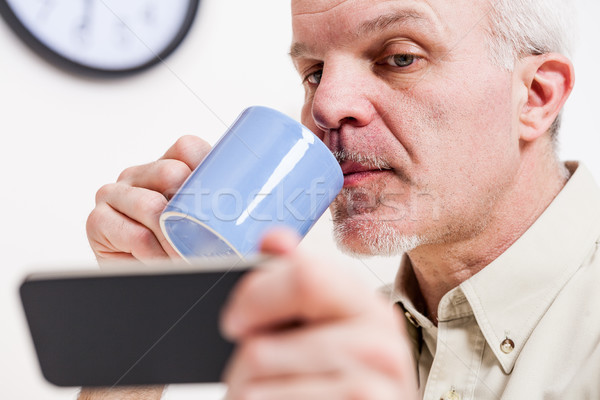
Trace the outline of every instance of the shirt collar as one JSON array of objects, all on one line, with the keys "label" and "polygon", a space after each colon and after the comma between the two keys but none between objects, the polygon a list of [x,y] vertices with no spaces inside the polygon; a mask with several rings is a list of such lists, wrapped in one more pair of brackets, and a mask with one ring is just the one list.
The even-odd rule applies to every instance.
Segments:
[{"label": "shirt collar", "polygon": [[[589,171],[582,165],[568,164],[573,173],[566,185],[535,223],[506,251],[481,271],[460,285],[472,308],[478,323],[489,345],[506,373],[510,373],[520,353],[531,334],[562,288],[582,264],[587,256],[595,249],[600,230],[600,192]],[[514,342],[514,350],[507,354],[502,351],[500,345],[507,337]]]},{"label": "shirt collar", "polygon": [[[568,168],[573,172],[567,184],[537,220],[517,241],[495,260],[475,275],[444,296],[442,302],[451,302],[461,307],[470,306],[487,343],[497,358],[505,373],[510,373],[520,353],[531,334],[562,288],[595,248],[600,232],[600,191],[589,171],[582,165],[567,163]],[[391,295],[392,301],[400,301],[418,323],[425,328],[433,326],[430,320],[417,310],[423,310],[415,279],[408,257],[404,256],[395,283],[395,289]],[[502,351],[501,344],[508,337],[514,344],[514,349],[507,354]],[[461,302],[465,297],[469,304]]]}]

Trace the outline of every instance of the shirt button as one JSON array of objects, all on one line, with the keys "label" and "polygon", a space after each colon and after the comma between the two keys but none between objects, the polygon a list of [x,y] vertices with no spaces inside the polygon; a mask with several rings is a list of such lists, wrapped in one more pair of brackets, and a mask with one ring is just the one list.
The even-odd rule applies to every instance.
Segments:
[{"label": "shirt button", "polygon": [[514,349],[515,345],[513,341],[511,339],[507,338],[500,344],[500,348],[502,352],[506,354],[510,354]]},{"label": "shirt button", "polygon": [[455,391],[455,389],[451,389],[451,390],[444,394],[440,399],[441,400],[461,400],[461,398],[460,394]]},{"label": "shirt button", "polygon": [[419,328],[420,326],[418,322],[414,316],[408,311],[404,311],[406,312],[404,313],[406,318],[414,327]]}]

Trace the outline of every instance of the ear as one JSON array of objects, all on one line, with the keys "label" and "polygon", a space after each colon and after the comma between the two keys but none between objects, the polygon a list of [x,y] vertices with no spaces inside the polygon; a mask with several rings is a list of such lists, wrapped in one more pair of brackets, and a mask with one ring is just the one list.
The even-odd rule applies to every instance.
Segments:
[{"label": "ear", "polygon": [[527,97],[524,102],[519,119],[519,131],[520,139],[526,141],[533,141],[547,132],[558,115],[572,90],[574,83],[574,68],[569,59],[562,55],[554,53],[525,57],[520,63],[520,72],[519,76],[527,90]]}]

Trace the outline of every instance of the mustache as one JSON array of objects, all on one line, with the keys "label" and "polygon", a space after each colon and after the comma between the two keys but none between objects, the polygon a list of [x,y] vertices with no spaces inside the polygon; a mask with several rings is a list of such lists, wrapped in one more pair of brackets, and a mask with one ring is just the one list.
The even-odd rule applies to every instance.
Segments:
[{"label": "mustache", "polygon": [[388,162],[382,158],[376,155],[372,154],[367,154],[355,151],[344,149],[332,151],[333,155],[340,164],[345,161],[349,161],[357,163],[370,168],[374,168],[382,170],[388,170],[392,168]]},{"label": "mustache", "polygon": [[413,180],[410,178],[408,173],[401,167],[392,167],[389,162],[384,159],[384,158],[374,154],[369,154],[358,151],[343,149],[332,151],[333,155],[340,164],[346,161],[355,162],[369,168],[384,170],[392,170],[398,178],[400,178],[405,184],[414,184]]}]

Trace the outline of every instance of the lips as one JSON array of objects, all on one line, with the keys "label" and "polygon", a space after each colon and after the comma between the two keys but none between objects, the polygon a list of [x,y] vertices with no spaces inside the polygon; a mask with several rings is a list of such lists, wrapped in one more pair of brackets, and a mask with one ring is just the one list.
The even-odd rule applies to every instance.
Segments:
[{"label": "lips", "polygon": [[342,173],[343,171],[344,176],[357,173],[375,170],[377,169],[369,166],[366,166],[356,162],[350,161],[346,161],[341,163]]},{"label": "lips", "polygon": [[344,186],[353,186],[358,184],[362,181],[366,179],[372,178],[382,173],[387,172],[392,170],[388,168],[382,168],[365,165],[352,161],[345,161],[340,164],[344,177]]},{"label": "lips", "polygon": [[343,161],[340,166],[344,175],[348,175],[357,173],[368,172],[372,171],[373,172],[379,172],[389,170],[392,168],[387,168],[367,165],[352,161]]}]

